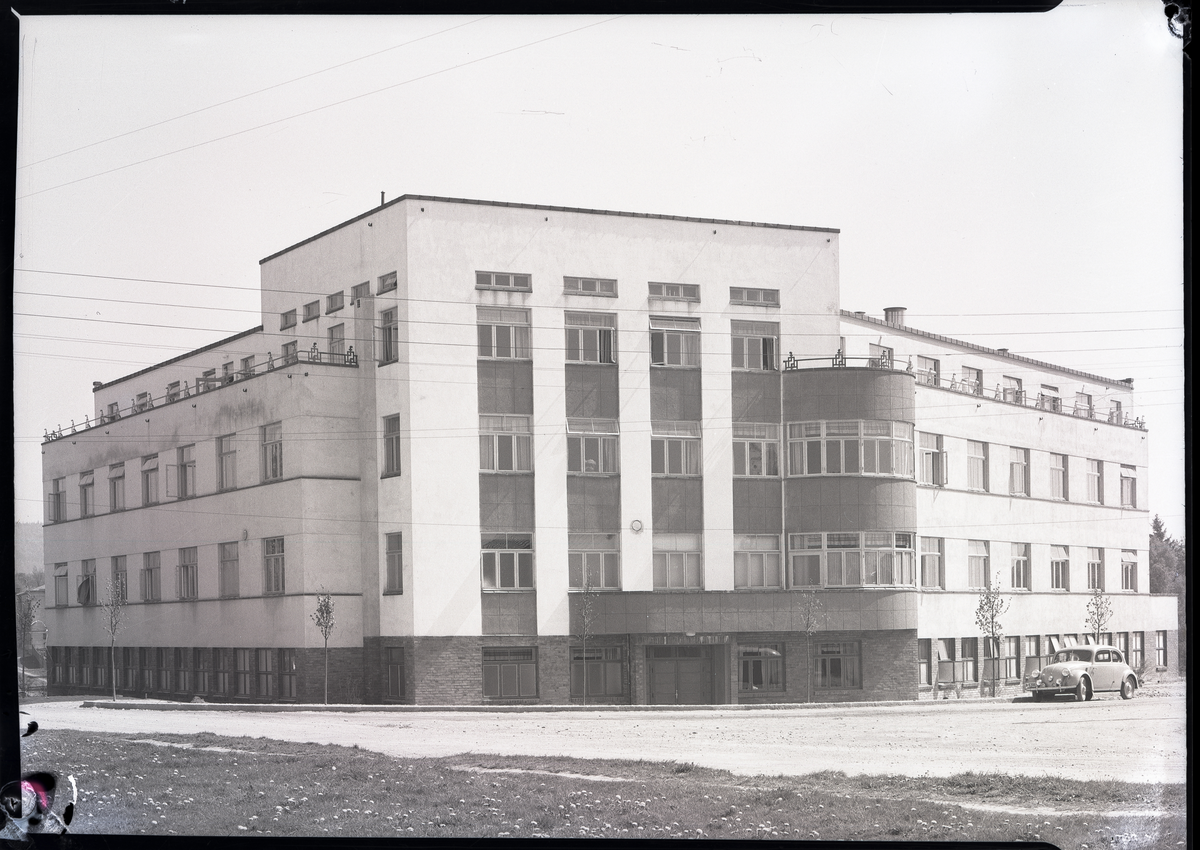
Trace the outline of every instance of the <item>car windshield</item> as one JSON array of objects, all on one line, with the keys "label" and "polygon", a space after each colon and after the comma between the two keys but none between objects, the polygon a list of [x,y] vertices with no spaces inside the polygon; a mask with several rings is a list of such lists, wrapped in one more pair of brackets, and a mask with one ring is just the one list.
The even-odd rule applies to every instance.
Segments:
[{"label": "car windshield", "polygon": [[1074,648],[1058,652],[1054,657],[1053,661],[1056,663],[1076,661],[1083,661],[1087,662],[1092,660],[1093,652],[1091,649]]}]

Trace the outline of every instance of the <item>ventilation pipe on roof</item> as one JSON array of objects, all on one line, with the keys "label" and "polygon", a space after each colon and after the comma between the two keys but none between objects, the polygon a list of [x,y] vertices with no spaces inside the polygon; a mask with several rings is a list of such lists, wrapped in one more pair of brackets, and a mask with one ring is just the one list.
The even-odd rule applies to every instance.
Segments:
[{"label": "ventilation pipe on roof", "polygon": [[865,311],[855,311],[854,316],[859,319],[864,319],[866,315]]},{"label": "ventilation pipe on roof", "polygon": [[885,323],[903,327],[906,308],[902,307],[890,307],[884,309],[885,317]]}]

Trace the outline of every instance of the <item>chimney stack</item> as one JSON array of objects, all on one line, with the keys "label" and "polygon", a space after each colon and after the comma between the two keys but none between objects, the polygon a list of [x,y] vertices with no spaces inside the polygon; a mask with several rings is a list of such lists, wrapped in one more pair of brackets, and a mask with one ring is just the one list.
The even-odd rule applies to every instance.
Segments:
[{"label": "chimney stack", "polygon": [[890,307],[884,309],[885,317],[885,323],[903,327],[906,308],[902,307]]}]

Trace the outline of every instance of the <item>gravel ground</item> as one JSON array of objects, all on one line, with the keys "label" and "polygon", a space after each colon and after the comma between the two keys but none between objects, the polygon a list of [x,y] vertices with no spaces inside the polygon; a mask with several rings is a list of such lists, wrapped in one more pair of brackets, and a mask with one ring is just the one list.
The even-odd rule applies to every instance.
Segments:
[{"label": "gravel ground", "polygon": [[454,712],[446,711],[341,713],[320,711],[261,713],[240,710],[196,712],[81,708],[78,701],[33,703],[22,706],[41,726],[129,734],[192,734],[197,732],[360,747],[396,756],[444,756],[466,752],[688,762],[745,775],[800,775],[827,770],[872,774],[947,776],[968,771],[1060,776],[1071,779],[1182,783],[1186,781],[1186,699],[1182,684],[1147,685],[1132,702],[1107,694],[1086,703],[976,700],[834,706],[746,711],[717,708],[702,711]]}]

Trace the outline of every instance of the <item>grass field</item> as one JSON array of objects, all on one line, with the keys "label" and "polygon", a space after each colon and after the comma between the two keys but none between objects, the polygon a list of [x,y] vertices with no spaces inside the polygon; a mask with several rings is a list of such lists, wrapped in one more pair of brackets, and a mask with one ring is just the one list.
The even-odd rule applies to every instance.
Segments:
[{"label": "grass field", "polygon": [[[1155,786],[968,774],[948,778],[860,777],[831,772],[800,777],[742,777],[685,764],[472,755],[435,759],[403,759],[345,747],[214,736],[121,735],[43,729],[23,742],[23,768],[75,775],[80,791],[72,832],[120,834],[463,837],[660,837],[870,840],[1047,841],[1064,850],[1186,847],[1186,794],[1184,785]],[[1108,811],[1129,812],[1121,816],[1096,815]]]}]

